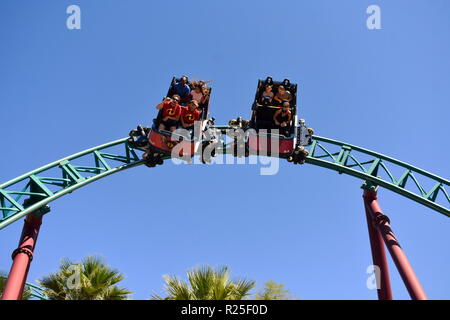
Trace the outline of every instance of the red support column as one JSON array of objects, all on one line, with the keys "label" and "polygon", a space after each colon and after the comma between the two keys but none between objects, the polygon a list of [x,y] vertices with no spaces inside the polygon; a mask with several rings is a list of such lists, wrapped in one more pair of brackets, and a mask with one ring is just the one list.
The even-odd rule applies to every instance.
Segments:
[{"label": "red support column", "polygon": [[31,262],[33,258],[33,253],[36,243],[42,221],[42,215],[29,214],[25,220],[18,248],[12,254],[13,261],[1,300],[21,300],[28,273]]},{"label": "red support column", "polygon": [[[378,300],[391,300],[393,299],[388,266],[383,239],[380,233],[376,228],[373,223],[369,209],[365,202],[365,207],[368,229],[371,248],[372,255],[373,265],[379,267],[379,274],[376,273],[377,279],[377,284],[379,284],[379,288],[377,288]],[[364,197],[365,199],[365,192]]]},{"label": "red support column", "polygon": [[377,193],[365,189],[364,194],[365,203],[372,221],[378,230],[383,239],[400,274],[410,295],[413,300],[426,300],[427,297],[404,252],[396,238],[390,226],[390,222],[388,217],[384,215],[377,201]]}]

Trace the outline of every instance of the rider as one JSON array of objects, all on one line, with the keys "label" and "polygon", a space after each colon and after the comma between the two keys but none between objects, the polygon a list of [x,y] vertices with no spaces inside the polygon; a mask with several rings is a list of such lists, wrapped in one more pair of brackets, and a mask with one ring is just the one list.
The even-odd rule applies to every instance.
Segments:
[{"label": "rider", "polygon": [[285,136],[289,136],[289,126],[292,119],[292,114],[290,110],[290,104],[288,101],[284,101],[281,109],[276,111],[273,117],[273,119],[275,123],[277,129],[279,129],[281,134]]},{"label": "rider", "polygon": [[200,119],[200,111],[198,110],[199,104],[196,100],[191,100],[188,105],[187,107],[182,107],[181,116],[181,123],[183,128],[189,130],[193,130],[194,128],[194,123]]},{"label": "rider", "polygon": [[190,94],[192,99],[197,101],[199,105],[203,105],[206,104],[208,96],[207,95],[207,90],[206,85],[200,83],[196,83],[193,85],[193,89]]},{"label": "rider", "polygon": [[280,105],[285,101],[291,102],[290,101],[292,100],[292,96],[290,92],[286,90],[284,86],[282,85],[281,84],[278,88],[278,92],[277,93],[274,97],[275,103],[279,104]]},{"label": "rider", "polygon": [[269,104],[271,103],[274,96],[274,94],[272,91],[272,86],[270,85],[266,85],[265,90],[261,95],[261,102],[265,104]]},{"label": "rider", "polygon": [[181,113],[181,108],[179,104],[180,100],[180,96],[176,94],[171,97],[173,98],[166,97],[163,102],[162,102],[156,106],[157,111],[162,109],[162,119],[159,125],[158,130],[166,130],[175,131],[177,126],[177,122],[179,121]]},{"label": "rider", "polygon": [[189,101],[189,95],[191,91],[191,90],[188,84],[187,85],[188,79],[186,76],[182,76],[178,82],[174,84],[173,89],[176,91],[174,92],[180,96],[180,99],[183,104],[188,102]]}]

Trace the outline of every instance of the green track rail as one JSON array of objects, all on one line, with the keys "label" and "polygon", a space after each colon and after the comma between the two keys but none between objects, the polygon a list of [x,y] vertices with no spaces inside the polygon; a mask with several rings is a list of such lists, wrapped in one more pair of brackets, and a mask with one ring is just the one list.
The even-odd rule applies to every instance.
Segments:
[{"label": "green track rail", "polygon": [[[36,214],[43,214],[48,211],[48,203],[90,183],[120,171],[141,165],[143,162],[138,154],[141,150],[132,148],[127,141],[127,137],[89,149],[59,160],[20,176],[12,180],[0,185],[0,230],[32,212]],[[445,215],[450,218],[450,197],[446,190],[450,186],[450,181],[395,159],[366,149],[323,137],[313,136],[313,143],[309,148],[309,155],[305,163],[319,166],[362,179],[369,185],[382,187],[395,192]]]},{"label": "green track rail", "polygon": [[[47,296],[45,295],[44,290],[43,288],[37,285],[30,283],[26,282],[28,283],[25,283],[25,290],[28,290],[30,294],[30,299],[35,300],[49,300]],[[7,277],[0,276],[0,278],[5,279],[6,281]]]},{"label": "green track rail", "polygon": [[44,289],[36,285],[30,283],[26,283],[24,287],[30,291],[31,298],[34,300],[49,300],[49,299],[44,293]]},{"label": "green track rail", "polygon": [[[10,181],[0,185],[0,230],[30,213],[41,214],[47,212],[46,205],[51,202],[88,184],[115,173],[140,165],[144,163],[137,154],[138,149],[134,149],[127,143],[127,138],[123,138],[75,154],[51,163],[20,176]],[[24,197],[30,197],[29,206],[20,203]]]},{"label": "green track rail", "polygon": [[449,217],[450,217],[450,198],[447,190],[450,185],[450,181],[421,169],[382,154],[346,143],[318,136],[313,136],[313,143],[309,149],[309,155],[306,160],[306,163],[319,166],[360,178],[369,185],[382,187],[395,192],[430,208]]}]

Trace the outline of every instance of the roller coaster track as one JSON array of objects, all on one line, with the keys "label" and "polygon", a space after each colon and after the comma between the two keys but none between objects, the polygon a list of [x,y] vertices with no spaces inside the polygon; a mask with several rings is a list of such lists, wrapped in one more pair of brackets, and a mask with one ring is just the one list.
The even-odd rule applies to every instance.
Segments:
[{"label": "roller coaster track", "polygon": [[[28,291],[30,298],[30,299],[37,300],[48,300],[48,297],[45,295],[44,290],[43,288],[34,284],[30,283],[26,282],[28,283],[25,283],[25,290]],[[7,279],[7,277],[0,276],[0,279]]]},{"label": "roller coaster track", "polygon": [[[49,209],[47,204],[88,184],[115,173],[140,165],[144,163],[138,154],[141,150],[133,148],[128,142],[126,137],[72,155],[46,165],[0,185],[0,230],[32,212],[37,215],[46,213]],[[415,201],[450,218],[450,198],[447,191],[450,181],[418,168],[390,157],[346,143],[314,135],[306,163],[330,169],[362,179],[369,186],[380,186]]]},{"label": "roller coaster track", "polygon": [[30,297],[36,300],[48,300],[49,298],[44,294],[44,290],[43,288],[36,285],[30,283],[26,283],[25,286],[25,288],[29,290],[30,294]]}]

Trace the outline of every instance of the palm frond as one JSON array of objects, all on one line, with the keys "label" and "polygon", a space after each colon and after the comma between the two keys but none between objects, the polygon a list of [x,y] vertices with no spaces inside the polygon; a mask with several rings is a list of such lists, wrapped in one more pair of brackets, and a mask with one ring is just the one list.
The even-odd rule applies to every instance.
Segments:
[{"label": "palm frond", "polygon": [[[44,277],[38,282],[45,288],[44,291],[51,299],[58,300],[125,300],[132,292],[125,288],[118,287],[117,284],[125,278],[118,270],[110,268],[103,259],[97,256],[88,256],[79,263],[75,263],[68,259],[61,260],[59,271]],[[76,280],[76,285],[70,283],[71,279]]]},{"label": "palm frond", "polygon": [[168,295],[164,298],[154,293],[152,294],[151,298],[161,300],[165,299],[170,300],[239,300],[248,296],[250,291],[255,285],[255,281],[245,280],[239,280],[235,282],[229,280],[229,269],[225,266],[214,268],[208,265],[203,265],[187,271],[188,282],[183,281],[174,276],[164,275],[165,284],[164,289]]},{"label": "palm frond", "polygon": [[164,290],[168,293],[168,296],[169,300],[191,300],[192,297],[190,288],[189,288],[188,284],[180,280],[175,276],[165,275],[163,277],[166,283]]}]

